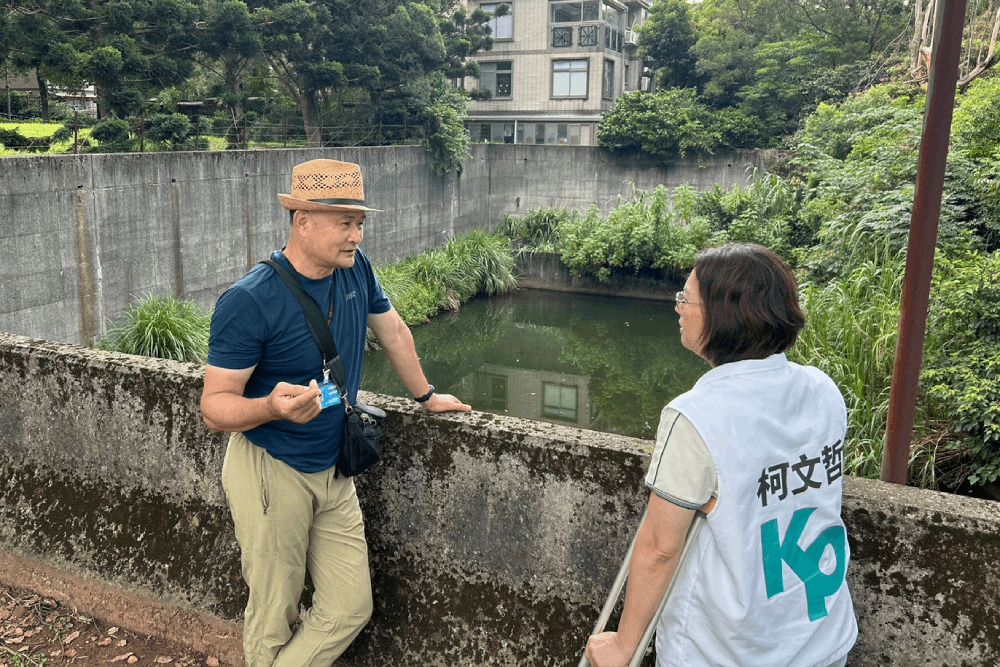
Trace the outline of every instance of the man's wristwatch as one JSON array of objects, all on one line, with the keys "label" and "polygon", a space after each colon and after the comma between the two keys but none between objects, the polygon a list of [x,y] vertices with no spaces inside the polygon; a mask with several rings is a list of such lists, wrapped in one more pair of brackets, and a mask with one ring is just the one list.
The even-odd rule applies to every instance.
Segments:
[{"label": "man's wristwatch", "polygon": [[427,393],[422,396],[413,398],[418,403],[424,403],[429,400],[435,392],[435,388],[433,384],[429,384],[429,389]]}]

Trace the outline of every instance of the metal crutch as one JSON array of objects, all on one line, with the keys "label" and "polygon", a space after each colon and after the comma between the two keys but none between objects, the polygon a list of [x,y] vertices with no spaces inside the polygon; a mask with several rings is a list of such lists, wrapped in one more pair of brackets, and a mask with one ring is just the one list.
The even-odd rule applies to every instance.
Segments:
[{"label": "metal crutch", "polygon": [[[649,622],[637,647],[629,663],[629,667],[639,667],[654,633],[657,624],[668,603],[675,586],[678,574],[687,557],[691,546],[695,541],[699,531],[705,519],[705,515],[698,510],[695,515],[686,537],[685,542],[672,578],[656,612]],[[625,584],[629,571],[630,563],[639,531],[637,530],[619,570],[608,597],[591,634],[592,635],[603,632]],[[589,661],[584,655],[578,663],[578,667],[590,667]],[[646,517],[644,512],[640,528]]]}]

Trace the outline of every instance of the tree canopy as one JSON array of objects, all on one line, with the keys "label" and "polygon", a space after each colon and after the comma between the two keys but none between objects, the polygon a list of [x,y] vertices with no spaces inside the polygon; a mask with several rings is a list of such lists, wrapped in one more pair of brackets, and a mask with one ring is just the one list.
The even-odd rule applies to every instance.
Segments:
[{"label": "tree canopy", "polygon": [[[766,147],[777,145],[781,138],[797,130],[802,119],[822,101],[842,99],[849,92],[863,89],[883,79],[893,59],[906,52],[905,38],[913,10],[902,0],[875,0],[865,3],[846,3],[836,0],[706,0],[694,4],[679,0],[655,0],[649,19],[640,31],[640,49],[656,70],[656,81],[662,95],[673,88],[694,90],[694,101],[714,111],[726,111],[728,121],[711,121],[716,124],[746,123],[745,127],[730,127],[729,133],[738,143],[722,145]],[[622,99],[618,103],[627,107],[633,102]]]},{"label": "tree canopy", "polygon": [[[143,114],[174,113],[179,101],[208,101],[218,109],[213,125],[227,129],[231,145],[239,145],[238,129],[263,114],[300,124],[310,146],[324,143],[322,127],[339,124],[428,126],[428,118],[450,116],[449,108],[465,118],[465,106],[456,102],[465,93],[428,95],[427,90],[439,90],[438,73],[452,79],[479,72],[469,57],[492,46],[487,13],[477,9],[470,12],[460,0],[245,0],[27,0],[0,8],[0,61],[13,72],[35,72],[39,81],[44,116],[48,116],[47,82],[72,91],[92,83],[97,90],[99,117],[136,118]],[[451,132],[463,124],[451,121],[431,124]],[[181,133],[170,132],[171,142],[182,146]],[[428,116],[425,108],[449,100]],[[159,135],[163,123],[159,118],[153,133]]]}]

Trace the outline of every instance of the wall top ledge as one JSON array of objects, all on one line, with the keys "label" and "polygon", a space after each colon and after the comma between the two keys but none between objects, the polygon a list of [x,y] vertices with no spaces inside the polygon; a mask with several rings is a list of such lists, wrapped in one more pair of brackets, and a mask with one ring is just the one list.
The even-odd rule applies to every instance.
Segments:
[{"label": "wall top ledge", "polygon": [[78,364],[83,363],[106,369],[117,368],[126,372],[138,370],[146,370],[199,379],[204,377],[204,366],[198,363],[178,362],[170,360],[106,351],[74,344],[49,341],[0,332],[0,352],[7,350],[29,357],[64,361]]},{"label": "wall top ledge", "polygon": [[845,505],[850,505],[852,509],[863,509],[867,507],[871,512],[881,512],[888,515],[917,514],[946,517],[950,520],[960,520],[995,524],[1000,535],[1000,502],[894,484],[882,481],[846,476],[844,487]]},{"label": "wall top ledge", "polygon": [[555,448],[584,454],[589,447],[645,457],[653,452],[653,442],[632,437],[525,419],[476,411],[469,413],[447,413],[433,414],[427,413],[410,399],[361,391],[358,396],[362,401],[400,415],[406,422],[430,420],[453,423],[460,429],[472,432],[503,435],[506,439],[519,442],[524,445]]}]

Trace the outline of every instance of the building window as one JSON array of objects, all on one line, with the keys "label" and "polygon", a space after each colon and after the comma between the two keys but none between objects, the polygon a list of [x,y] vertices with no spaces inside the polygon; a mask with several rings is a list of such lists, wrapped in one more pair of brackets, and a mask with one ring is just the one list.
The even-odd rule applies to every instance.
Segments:
[{"label": "building window", "polygon": [[571,47],[572,43],[573,27],[556,27],[552,29],[552,47],[558,48],[565,47]]},{"label": "building window", "polygon": [[[516,144],[578,145],[592,145],[594,124],[584,123],[539,123],[523,122],[518,124]],[[493,126],[493,136],[497,137],[497,124]]]},{"label": "building window", "polygon": [[603,17],[604,21],[609,27],[620,31],[623,27],[623,16],[621,11],[609,5],[604,5],[603,10]]},{"label": "building window", "polygon": [[598,26],[593,25],[579,27],[579,39],[578,43],[580,47],[589,46],[597,46],[599,38],[598,30]]},{"label": "building window", "polygon": [[516,144],[541,145],[545,143],[545,123],[536,123],[524,122],[519,124],[518,123]]},{"label": "building window", "polygon": [[489,410],[497,410],[506,411],[508,400],[508,384],[507,377],[488,373],[475,373],[475,393],[479,403]]},{"label": "building window", "polygon": [[514,143],[514,122],[473,122],[468,125],[471,142],[498,143]]},{"label": "building window", "polygon": [[543,416],[576,423],[578,415],[578,387],[546,382],[543,385]]},{"label": "building window", "polygon": [[508,123],[493,123],[493,127],[492,136],[494,137],[494,141],[504,141],[502,143],[513,144],[515,139],[514,132],[514,122]]},{"label": "building window", "polygon": [[597,21],[600,17],[600,3],[592,0],[569,2],[550,2],[550,22],[555,23],[565,23],[585,21]]},{"label": "building window", "polygon": [[[488,23],[491,29],[491,34],[495,40],[509,40],[513,39],[513,3],[496,3],[480,4],[480,9],[490,15],[491,17]],[[502,4],[507,4],[508,8],[507,13],[500,17],[494,16],[497,9]]]},{"label": "building window", "polygon": [[603,85],[603,97],[606,99],[613,99],[615,96],[615,62],[606,58],[605,63]]},{"label": "building window", "polygon": [[586,97],[588,88],[588,70],[589,60],[559,60],[553,61],[552,76],[552,97]]},{"label": "building window", "polygon": [[490,90],[493,98],[510,98],[512,94],[512,84],[511,61],[500,61],[496,62],[480,62],[481,73],[479,80],[479,90]]},{"label": "building window", "polygon": [[471,142],[489,142],[491,138],[490,125],[489,123],[471,123],[469,126],[469,131]]}]

